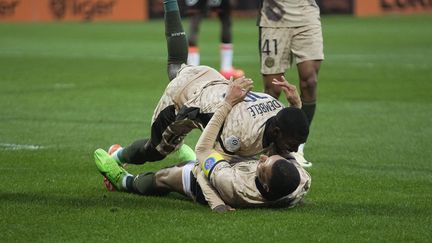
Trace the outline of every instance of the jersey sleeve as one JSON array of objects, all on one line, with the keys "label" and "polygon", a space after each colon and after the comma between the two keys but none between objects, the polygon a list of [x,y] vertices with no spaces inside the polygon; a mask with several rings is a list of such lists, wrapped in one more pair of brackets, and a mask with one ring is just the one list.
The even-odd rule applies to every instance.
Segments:
[{"label": "jersey sleeve", "polygon": [[199,139],[195,150],[197,155],[198,161],[198,166],[196,166],[196,172],[197,180],[210,207],[213,209],[217,206],[225,204],[218,193],[217,188],[213,188],[208,180],[208,176],[211,176],[212,171],[215,166],[220,162],[224,160],[222,155],[213,152],[213,146],[217,136],[217,134],[224,121],[226,116],[232,108],[228,103],[222,102],[220,106],[215,113],[201,135]]},{"label": "jersey sleeve", "polygon": [[233,199],[237,193],[235,188],[239,186],[243,183],[236,181],[237,176],[236,175],[233,167],[226,161],[221,161],[217,164],[216,164],[209,178],[210,183],[218,192],[221,198]]},{"label": "jersey sleeve", "polygon": [[222,205],[226,204],[225,203],[221,198],[217,191],[215,189],[210,183],[201,169],[197,165],[196,170],[197,168],[196,174],[197,182],[200,186],[205,199],[209,205],[211,209],[213,209],[217,206]]},{"label": "jersey sleeve", "polygon": [[213,209],[219,205],[226,204],[221,198],[219,192],[221,189],[216,187],[212,182],[211,178],[214,177],[212,172],[216,169],[219,169],[220,165],[224,164],[229,165],[228,163],[221,154],[213,150],[209,155],[197,170],[198,170],[197,175],[197,180],[200,185],[203,192],[205,198],[209,205]]},{"label": "jersey sleeve", "polygon": [[212,152],[201,165],[202,172],[205,177],[216,190],[220,193],[227,194],[231,194],[231,190],[229,189],[230,192],[227,192],[227,188],[233,188],[232,187],[233,181],[235,177],[233,174],[233,169],[228,162],[219,152],[213,150]]},{"label": "jersey sleeve", "polygon": [[204,162],[212,151],[219,131],[225,119],[231,110],[232,106],[226,102],[222,102],[205,128],[198,141],[195,150],[199,163],[204,163]]}]

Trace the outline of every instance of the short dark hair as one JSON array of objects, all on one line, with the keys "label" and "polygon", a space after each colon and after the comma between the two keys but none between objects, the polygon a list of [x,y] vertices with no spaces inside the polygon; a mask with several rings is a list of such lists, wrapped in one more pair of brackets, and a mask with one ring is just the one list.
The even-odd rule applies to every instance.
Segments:
[{"label": "short dark hair", "polygon": [[306,141],[309,133],[309,123],[306,116],[303,111],[299,108],[293,107],[286,107],[278,112],[275,117],[275,125],[279,128],[283,135],[283,136],[290,137],[302,143]]},{"label": "short dark hair", "polygon": [[269,190],[275,200],[290,194],[296,190],[300,183],[300,174],[296,166],[291,162],[285,159],[279,159],[273,164],[272,169],[272,174],[268,186],[269,186]]}]

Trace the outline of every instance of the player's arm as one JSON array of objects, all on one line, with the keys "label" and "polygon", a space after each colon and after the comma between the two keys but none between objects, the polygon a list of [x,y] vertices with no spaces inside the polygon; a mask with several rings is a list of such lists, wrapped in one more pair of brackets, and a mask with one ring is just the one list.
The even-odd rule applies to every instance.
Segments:
[{"label": "player's arm", "polygon": [[177,0],[164,0],[164,7],[165,33],[167,45],[168,54],[167,73],[168,71],[169,81],[175,78],[179,69],[181,68],[181,65],[187,63],[188,49],[187,38],[182,26],[181,21]]},{"label": "player's arm", "polygon": [[229,208],[220,197],[216,190],[211,185],[207,177],[202,170],[202,166],[205,165],[206,161],[209,157],[213,149],[213,146],[217,136],[218,132],[230,110],[233,107],[224,101],[221,105],[217,108],[215,113],[201,135],[195,149],[199,165],[195,167],[197,171],[196,172],[197,180],[202,190],[204,196],[210,207],[214,211],[221,210],[221,212],[228,211]]},{"label": "player's arm", "polygon": [[252,89],[252,85],[253,81],[247,78],[239,78],[230,83],[227,89],[227,92],[223,101],[216,110],[211,119],[204,130],[197,143],[195,151],[197,155],[197,158],[200,163],[204,162],[205,160],[212,151],[219,132],[225,120],[232,108],[234,106],[242,101],[246,95],[248,91]]},{"label": "player's arm", "polygon": [[243,78],[240,78],[231,83],[228,87],[226,96],[224,100],[218,108],[204,130],[200,137],[196,146],[196,152],[199,165],[196,167],[198,171],[196,174],[198,183],[199,183],[205,197],[211,208],[216,211],[221,210],[222,212],[230,209],[220,198],[218,194],[210,184],[208,178],[211,173],[212,167],[224,160],[224,158],[219,154],[212,154],[214,144],[216,140],[218,132],[222,126],[223,123],[233,106],[242,101],[248,92],[252,87],[252,80]]},{"label": "player's arm", "polygon": [[273,84],[279,86],[283,91],[285,95],[287,100],[292,107],[300,108],[302,107],[302,103],[298,92],[296,86],[291,84],[286,80],[284,76],[280,76],[283,81],[279,81],[278,79],[273,79]]},{"label": "player's arm", "polygon": [[225,204],[225,203],[220,197],[218,193],[213,186],[212,187],[209,181],[199,166],[194,167],[197,171],[195,174],[197,179],[197,183],[199,184],[206,201],[207,201],[211,209],[216,212],[225,212],[230,210],[234,210],[229,206]]},{"label": "player's arm", "polygon": [[[233,168],[223,156],[217,151],[213,151],[202,165],[202,173],[203,177],[207,183],[209,183],[214,190],[216,190],[217,195],[225,195],[226,200],[235,199],[231,197],[237,193],[234,190],[237,176],[234,174],[236,173]],[[216,206],[218,206],[226,211],[228,210],[232,210],[230,206],[224,206],[226,202],[222,202],[224,203]]]}]

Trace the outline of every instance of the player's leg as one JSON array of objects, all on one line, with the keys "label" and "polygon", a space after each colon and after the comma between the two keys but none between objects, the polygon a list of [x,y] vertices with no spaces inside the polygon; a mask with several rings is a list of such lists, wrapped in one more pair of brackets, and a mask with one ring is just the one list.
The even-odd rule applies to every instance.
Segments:
[{"label": "player's leg", "polygon": [[123,148],[117,152],[112,155],[121,164],[127,163],[128,164],[142,164],[146,162],[160,161],[165,158],[168,153],[174,151],[173,150],[166,153],[164,152],[158,151],[157,146],[161,143],[162,139],[162,135],[170,124],[174,122],[176,117],[174,105],[168,105],[161,108],[158,104],[157,109],[161,109],[156,116],[152,123],[151,130],[151,135],[149,139],[140,139],[135,141],[131,144]]},{"label": "player's leg", "polygon": [[132,182],[129,186],[128,191],[136,193],[142,195],[153,195],[162,196],[167,194],[170,192],[176,192],[184,195],[189,196],[184,187],[183,182],[183,170],[185,163],[180,163],[180,164],[170,167],[162,169],[154,173],[152,172],[148,172],[139,174],[134,177]]},{"label": "player's leg", "polygon": [[128,173],[125,169],[118,165],[110,155],[102,149],[95,150],[94,156],[96,165],[101,174],[111,182],[117,191],[122,191],[144,195],[164,195],[173,191],[184,194],[182,176],[182,168],[185,163],[182,163],[176,166],[165,168],[156,172],[147,172],[134,176]]},{"label": "player's leg", "polygon": [[168,64],[167,68],[169,79],[170,80],[174,79],[176,75],[182,64],[187,63],[187,38],[182,26],[181,21],[177,0],[164,0],[165,20],[165,32],[167,44],[168,56]]},{"label": "player's leg", "polygon": [[221,43],[220,48],[220,72],[224,77],[228,79],[232,76],[234,78],[239,78],[245,75],[244,74],[243,70],[234,68],[233,63],[233,57],[234,49],[233,51],[232,32],[232,24],[231,9],[231,5],[229,0],[222,0],[217,8],[218,12],[218,16],[221,24],[221,32],[220,39]]},{"label": "player's leg", "polygon": [[[320,69],[321,63],[324,58],[323,49],[323,43],[321,27],[320,25],[310,25],[312,26],[307,26],[296,28],[293,35],[292,46],[292,52],[296,59],[298,72],[299,76],[300,94],[302,101],[302,109],[306,115],[310,127],[316,110],[317,92],[318,74]],[[299,147],[296,159],[303,161],[305,165],[311,166],[312,164],[304,159],[303,154],[304,144],[299,146]]]},{"label": "player's leg", "polygon": [[182,182],[181,178],[182,174],[182,170],[174,166],[175,167],[161,169],[155,173],[151,172],[142,173],[134,176],[130,184],[128,184],[126,189],[127,191],[142,195],[155,195],[162,196],[167,194],[170,192],[177,192],[182,193],[183,191],[178,189],[182,189]]},{"label": "player's leg", "polygon": [[[297,65],[299,75],[300,85],[300,94],[302,102],[302,109],[306,115],[310,127],[315,113],[316,108],[317,92],[317,88],[318,74],[321,64],[321,60],[308,60],[310,61],[305,61]],[[298,160],[301,161],[305,160],[303,164],[312,164],[305,159],[304,160],[304,148],[305,144],[304,143],[299,146],[298,151]]]},{"label": "player's leg", "polygon": [[310,60],[297,64],[299,76],[300,84],[300,94],[302,101],[302,109],[305,113],[308,119],[309,124],[311,124],[313,119],[316,107],[318,75],[321,63],[321,60]]},{"label": "player's leg", "polygon": [[131,185],[131,190],[136,193],[143,195],[164,195],[170,192],[176,192],[192,198],[196,197],[195,196],[192,191],[191,186],[193,182],[193,178],[191,178],[191,172],[196,160],[188,160],[190,161],[185,161],[173,166],[164,168],[160,170],[155,173],[149,172],[141,174],[135,176],[132,184]]},{"label": "player's leg", "polygon": [[189,196],[185,189],[184,180],[183,181],[184,176],[183,173],[190,175],[190,165],[194,165],[194,161],[187,163],[188,162],[180,163],[171,167],[164,168],[155,173],[155,186],[162,189],[174,191],[184,195]]},{"label": "player's leg", "polygon": [[218,15],[221,25],[221,31],[220,38],[221,44],[220,48],[221,56],[221,71],[229,71],[232,67],[233,54],[232,35],[232,29],[231,8],[228,0],[224,0],[218,10]]},{"label": "player's leg", "polygon": [[[321,62],[322,61],[316,60],[310,61],[305,61],[297,65],[299,75],[300,83],[300,88],[302,104],[302,109],[306,116],[310,126],[312,122],[314,115],[316,107],[316,100],[317,78]],[[305,159],[304,152],[305,142],[298,147],[298,151],[292,154],[299,163],[304,167],[311,167],[313,163]]]},{"label": "player's leg", "polygon": [[[185,144],[183,144],[180,149],[179,149],[174,153],[167,157],[172,157],[169,159],[176,161],[195,161],[196,157],[195,153],[190,147]],[[128,157],[126,156],[121,155],[126,151],[122,148],[120,144],[114,144],[109,148],[108,153],[115,160],[119,166],[123,167],[123,165],[126,165],[120,162],[120,158]],[[115,190],[115,186],[110,182],[106,176],[105,175],[104,183],[107,188],[110,192]],[[138,146],[139,148],[145,146],[146,140],[140,140],[145,144],[142,144]],[[129,154],[129,151],[125,152]]]},{"label": "player's leg", "polygon": [[151,135],[150,139],[140,139],[114,153],[113,156],[119,164],[142,164],[146,162],[150,162],[159,161],[165,158],[169,154],[176,151],[175,157],[181,160],[185,157],[190,157],[190,154],[194,152],[186,145],[182,143],[185,136],[193,129],[199,127],[195,122],[190,120],[178,121],[176,120],[177,116],[175,113],[175,109],[173,105],[171,105],[162,110],[156,117],[152,124],[151,131]]},{"label": "player's leg", "polygon": [[201,21],[206,16],[208,9],[207,4],[207,0],[200,0],[196,1],[186,0],[186,4],[188,8],[189,22],[188,44],[189,48],[188,49],[188,53],[187,64],[196,66],[200,65],[200,56],[198,44],[198,40]]},{"label": "player's leg", "polygon": [[292,42],[292,52],[296,59],[296,60],[300,83],[300,94],[302,101],[302,107],[311,125],[315,111],[317,95],[317,90],[318,74],[320,69],[321,63],[324,58],[323,49],[323,43],[321,27],[320,25],[312,25],[296,28],[295,27]]},{"label": "player's leg", "polygon": [[127,179],[133,176],[127,172],[127,171],[116,162],[114,158],[110,156],[107,152],[102,149],[97,149],[94,153],[94,157],[95,163],[99,172],[111,183],[109,187],[107,186],[109,190],[112,190],[112,187],[119,191],[124,191],[129,180],[129,184],[131,179]]},{"label": "player's leg", "polygon": [[189,29],[188,46],[188,53],[187,64],[189,65],[198,66],[200,63],[200,55],[199,48],[197,43],[200,23],[203,17],[200,13],[196,13],[196,14],[190,16],[189,25],[190,25]]},{"label": "player's leg", "polygon": [[159,195],[174,191],[185,194],[184,193],[182,182],[182,169],[188,169],[187,173],[189,173],[195,161],[196,157],[194,153],[191,156],[183,158],[184,161],[174,166],[168,167],[160,170],[155,173],[149,172],[144,173],[134,176],[129,173],[116,162],[107,152],[102,149],[95,150],[94,156],[96,165],[101,174],[111,182],[118,191],[122,191],[133,192],[145,195]]}]

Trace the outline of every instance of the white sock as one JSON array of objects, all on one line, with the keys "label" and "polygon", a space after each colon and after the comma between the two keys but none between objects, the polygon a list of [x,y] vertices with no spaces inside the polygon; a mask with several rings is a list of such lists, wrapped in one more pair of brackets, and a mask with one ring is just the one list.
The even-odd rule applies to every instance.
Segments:
[{"label": "white sock", "polygon": [[200,63],[200,58],[199,49],[196,47],[189,47],[188,52],[187,64],[190,65],[198,66]]},{"label": "white sock", "polygon": [[305,143],[301,144],[300,144],[298,148],[298,151],[296,152],[303,154],[304,154],[304,149]]},{"label": "white sock", "polygon": [[224,71],[228,71],[232,69],[233,55],[233,44],[229,43],[222,43],[220,46],[221,64],[221,70]]},{"label": "white sock", "polygon": [[118,155],[118,153],[122,151],[124,149],[122,148],[121,148],[117,150],[112,154],[111,153],[111,157],[119,164],[123,164],[122,163],[119,158]]}]

